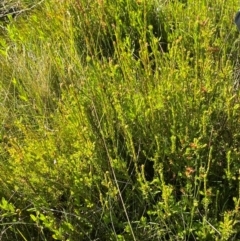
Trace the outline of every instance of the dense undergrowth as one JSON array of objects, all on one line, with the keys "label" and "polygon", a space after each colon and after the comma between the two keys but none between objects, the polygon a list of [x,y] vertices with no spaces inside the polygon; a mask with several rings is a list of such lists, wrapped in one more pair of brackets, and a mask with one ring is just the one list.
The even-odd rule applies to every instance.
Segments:
[{"label": "dense undergrowth", "polygon": [[68,241],[87,240],[132,240],[207,240],[240,240],[239,210],[240,206],[240,110],[238,85],[239,69],[239,35],[232,21],[237,8],[237,1],[155,0],[107,0],[89,1],[85,0],[25,1],[11,1],[12,6],[18,2],[16,17],[5,9],[4,16],[1,20],[0,55],[1,80],[0,85],[0,118],[1,122],[0,143],[0,240],[6,241],[19,240],[64,240]]}]

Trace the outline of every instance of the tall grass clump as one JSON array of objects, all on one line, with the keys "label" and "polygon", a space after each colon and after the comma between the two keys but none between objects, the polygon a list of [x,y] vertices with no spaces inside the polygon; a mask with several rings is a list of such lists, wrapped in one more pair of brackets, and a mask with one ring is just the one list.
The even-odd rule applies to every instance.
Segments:
[{"label": "tall grass clump", "polygon": [[96,1],[61,0],[57,1],[19,1],[23,10],[34,5],[16,16],[10,12],[1,20],[0,59],[1,72],[0,95],[1,102],[0,109],[1,124],[0,141],[1,154],[0,171],[1,193],[0,208],[0,239],[7,240],[181,240],[236,240],[240,238],[239,215],[240,196],[239,185],[240,176],[239,155],[239,113],[240,109],[237,85],[238,77],[239,36],[233,24],[236,1],[155,1],[100,0]]}]

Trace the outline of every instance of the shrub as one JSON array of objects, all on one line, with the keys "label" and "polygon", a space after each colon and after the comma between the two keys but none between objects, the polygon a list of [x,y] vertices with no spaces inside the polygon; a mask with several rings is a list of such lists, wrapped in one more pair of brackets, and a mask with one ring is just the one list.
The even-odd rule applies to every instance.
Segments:
[{"label": "shrub", "polygon": [[227,3],[216,0],[209,3],[205,1],[122,1],[73,1],[43,2],[26,15],[9,21],[3,31],[0,46],[0,62],[2,70],[0,89],[2,129],[0,135],[1,145],[1,186],[0,217],[2,228],[0,239],[9,240],[194,240],[236,240],[239,235],[238,213],[239,205],[239,114],[238,91],[233,89],[234,73],[237,66],[238,48],[230,16],[234,10],[233,0]]}]

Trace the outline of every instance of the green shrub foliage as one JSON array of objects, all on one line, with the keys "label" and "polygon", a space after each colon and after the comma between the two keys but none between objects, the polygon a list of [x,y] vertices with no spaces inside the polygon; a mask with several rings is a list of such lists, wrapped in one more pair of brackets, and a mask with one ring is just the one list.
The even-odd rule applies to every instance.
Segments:
[{"label": "green shrub foliage", "polygon": [[[14,17],[7,10],[1,23],[0,54],[1,79],[0,84],[0,117],[1,121],[0,144],[0,240],[63,240],[67,241],[86,240],[117,240],[121,241],[154,240],[238,240],[240,236],[239,218],[240,198],[239,184],[240,176],[240,142],[239,65],[239,35],[233,21],[236,5],[235,1],[209,1],[113,0],[81,1],[75,0],[51,1],[18,1],[18,7],[27,13]],[[7,7],[1,3],[0,12]],[[11,0],[8,5],[17,3]]]}]

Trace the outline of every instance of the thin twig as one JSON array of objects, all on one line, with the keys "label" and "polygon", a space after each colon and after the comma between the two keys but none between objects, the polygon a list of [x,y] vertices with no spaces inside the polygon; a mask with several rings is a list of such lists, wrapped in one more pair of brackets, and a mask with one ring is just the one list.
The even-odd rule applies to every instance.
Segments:
[{"label": "thin twig", "polygon": [[127,219],[127,221],[129,225],[132,236],[134,241],[136,241],[135,235],[133,231],[132,227],[127,211],[126,207],[124,203],[124,201],[121,194],[120,188],[118,184],[118,181],[116,177],[114,169],[112,165],[111,157],[109,153],[105,139],[103,136],[101,127],[100,122],[100,120],[97,113],[94,103],[93,104],[93,110],[96,117],[97,118],[98,126],[101,132],[102,142],[103,140],[104,147],[106,151],[109,162],[109,163],[112,173],[119,195],[123,208],[125,215]]},{"label": "thin twig", "polygon": [[[16,6],[11,6],[10,8],[5,10],[2,14],[0,14],[0,18],[3,18],[7,16],[8,14],[17,16],[25,12],[30,11],[36,7],[44,2],[46,0],[42,0],[37,3],[27,8],[19,10],[14,11],[14,7]],[[12,12],[8,12],[11,10],[13,10]],[[4,9],[2,8],[3,9],[0,8],[1,11],[2,9],[4,11]]]}]

